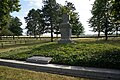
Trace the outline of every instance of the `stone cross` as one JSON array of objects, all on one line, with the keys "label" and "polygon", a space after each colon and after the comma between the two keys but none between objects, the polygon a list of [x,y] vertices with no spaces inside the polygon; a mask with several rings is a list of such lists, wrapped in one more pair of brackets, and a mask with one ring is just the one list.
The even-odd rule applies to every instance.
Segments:
[{"label": "stone cross", "polygon": [[61,23],[68,23],[70,19],[69,14],[68,16],[65,12],[65,14],[63,14],[62,18],[63,22]]}]

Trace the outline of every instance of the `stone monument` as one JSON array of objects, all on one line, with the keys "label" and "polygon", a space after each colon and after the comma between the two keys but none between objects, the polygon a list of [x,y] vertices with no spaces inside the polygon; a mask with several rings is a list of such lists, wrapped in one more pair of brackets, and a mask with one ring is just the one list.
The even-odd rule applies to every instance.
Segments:
[{"label": "stone monument", "polygon": [[70,16],[69,18],[69,14],[68,16],[66,12],[64,15],[63,13],[62,19],[62,23],[60,25],[61,39],[57,42],[60,43],[71,43],[73,41],[70,39],[71,35],[71,30],[72,32],[71,26],[69,22]]}]

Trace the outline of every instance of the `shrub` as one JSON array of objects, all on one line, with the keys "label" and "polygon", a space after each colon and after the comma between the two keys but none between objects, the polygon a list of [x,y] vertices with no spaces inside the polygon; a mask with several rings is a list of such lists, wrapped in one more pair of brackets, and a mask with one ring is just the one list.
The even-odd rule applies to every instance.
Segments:
[{"label": "shrub", "polygon": [[54,58],[52,59],[51,63],[59,64],[72,65],[83,66],[96,67],[111,68],[120,69],[120,48],[119,46],[111,45],[113,44],[99,43],[79,43],[79,42],[75,44],[64,44],[50,43],[46,43],[35,46],[29,48],[23,49],[14,50],[7,52],[1,53],[0,56],[2,58],[6,58],[20,60],[26,60],[28,57],[37,55],[40,56],[49,56]]}]

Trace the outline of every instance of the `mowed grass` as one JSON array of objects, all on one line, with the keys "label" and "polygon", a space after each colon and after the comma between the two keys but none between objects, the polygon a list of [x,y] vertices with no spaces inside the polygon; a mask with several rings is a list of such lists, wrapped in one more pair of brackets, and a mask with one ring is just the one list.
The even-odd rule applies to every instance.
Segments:
[{"label": "mowed grass", "polygon": [[65,44],[59,44],[55,42],[46,43],[30,46],[32,47],[21,48],[8,51],[0,53],[0,58],[8,59],[21,60],[25,60],[30,57],[33,56],[48,56],[53,58],[51,62],[51,63],[58,64],[70,65],[83,66],[92,67],[109,68],[120,69],[120,40],[110,40],[106,41],[102,40],[88,39],[79,39],[81,40],[76,40],[75,43]]},{"label": "mowed grass", "polygon": [[50,39],[43,39],[39,40],[33,39],[35,40],[30,39],[22,40],[17,39],[13,40],[0,40],[0,49],[4,49],[14,47],[27,46],[38,44],[43,43],[50,42]]},{"label": "mowed grass", "polygon": [[78,78],[67,76],[62,75],[52,74],[40,72],[36,72],[22,69],[10,68],[11,67],[0,66],[0,80],[90,80],[88,79]]}]

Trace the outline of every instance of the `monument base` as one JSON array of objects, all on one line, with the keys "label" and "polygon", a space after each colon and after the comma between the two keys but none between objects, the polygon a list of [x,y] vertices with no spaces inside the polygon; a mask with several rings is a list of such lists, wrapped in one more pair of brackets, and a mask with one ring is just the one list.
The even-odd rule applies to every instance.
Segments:
[{"label": "monument base", "polygon": [[73,43],[73,41],[69,39],[62,39],[57,42],[59,43]]}]

